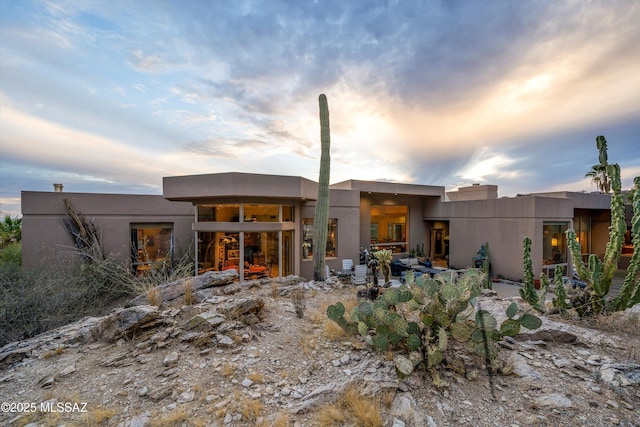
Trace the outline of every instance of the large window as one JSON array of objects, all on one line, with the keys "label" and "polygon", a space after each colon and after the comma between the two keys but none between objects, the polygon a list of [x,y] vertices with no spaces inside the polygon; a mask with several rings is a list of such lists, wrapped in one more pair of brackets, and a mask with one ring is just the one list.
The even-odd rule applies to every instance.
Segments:
[{"label": "large window", "polygon": [[236,204],[229,204],[225,205],[198,205],[198,216],[197,220],[200,222],[239,222],[240,216],[240,205]]},{"label": "large window", "polygon": [[[313,238],[314,218],[303,218],[303,259],[313,258]],[[337,219],[331,217],[328,221],[328,228],[326,248],[325,257],[336,257],[337,239]]]},{"label": "large window", "polygon": [[543,222],[543,262],[545,265],[566,263],[567,246],[565,233],[567,229],[567,224],[563,222],[558,223],[548,222]]},{"label": "large window", "polygon": [[212,270],[220,271],[232,268],[239,271],[240,256],[239,233],[207,232],[198,232],[198,269],[199,273]]},{"label": "large window", "polygon": [[164,265],[164,263],[171,261],[173,250],[173,225],[169,223],[155,224],[132,224],[130,229],[131,233],[132,263],[135,274],[143,274],[154,268]]},{"label": "large window", "polygon": [[384,249],[390,249],[394,252],[406,252],[408,243],[408,206],[404,205],[372,205],[370,212],[371,220],[371,244],[373,248]]},{"label": "large window", "polygon": [[279,222],[279,205],[257,204],[244,204],[244,222]]},{"label": "large window", "polygon": [[197,208],[199,222],[240,222],[241,216],[240,212],[243,211],[242,218],[243,222],[294,222],[294,207],[290,205],[264,204],[248,204],[230,204],[208,205],[199,205]]},{"label": "large window", "polygon": [[591,222],[591,218],[587,216],[577,216],[574,221],[574,229],[576,233],[576,236],[581,247],[581,254],[585,255],[590,253],[590,240]]},{"label": "large window", "polygon": [[[283,230],[294,226],[283,224],[294,222],[295,205],[252,203],[237,203],[235,204],[206,204],[197,206],[197,222],[204,223],[200,226],[196,223],[197,237],[197,267],[198,274],[213,270],[220,271],[230,269],[237,270],[240,280],[244,280],[293,274],[293,249],[294,234],[292,230]],[[224,224],[213,225],[206,222],[239,223],[228,227],[231,231],[204,231],[208,229],[223,230],[228,229]],[[272,231],[281,227],[282,231]],[[265,223],[263,227],[258,224]]]},{"label": "large window", "polygon": [[282,205],[282,222],[293,222],[294,220],[294,206],[290,205]]}]

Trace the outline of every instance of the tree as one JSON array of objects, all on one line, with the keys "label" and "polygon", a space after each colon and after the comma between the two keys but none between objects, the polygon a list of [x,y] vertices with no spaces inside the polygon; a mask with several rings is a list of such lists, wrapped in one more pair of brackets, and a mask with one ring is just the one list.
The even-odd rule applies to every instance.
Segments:
[{"label": "tree", "polygon": [[329,197],[330,155],[330,135],[328,103],[325,94],[319,96],[320,121],[321,129],[321,157],[318,188],[318,195],[315,210],[313,237],[314,280],[325,280],[325,257],[328,227]]},{"label": "tree", "polygon": [[22,218],[13,218],[7,214],[4,219],[0,223],[0,248],[5,246],[11,243],[19,243],[21,240],[21,232]]},{"label": "tree", "polygon": [[604,193],[610,193],[611,189],[611,181],[607,169],[608,164],[607,155],[607,143],[604,136],[598,136],[596,140],[598,151],[599,149],[599,159],[600,163],[592,166],[591,170],[585,174],[585,177],[590,178],[600,191]]}]

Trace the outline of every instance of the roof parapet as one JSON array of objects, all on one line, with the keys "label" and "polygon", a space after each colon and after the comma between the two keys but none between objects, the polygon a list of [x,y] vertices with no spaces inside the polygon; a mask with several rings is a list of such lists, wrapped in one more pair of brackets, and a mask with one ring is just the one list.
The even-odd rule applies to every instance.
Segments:
[{"label": "roof parapet", "polygon": [[479,200],[498,199],[498,185],[486,185],[474,184],[471,186],[463,187],[459,187],[457,191],[446,192],[446,194],[450,201],[460,201]]}]

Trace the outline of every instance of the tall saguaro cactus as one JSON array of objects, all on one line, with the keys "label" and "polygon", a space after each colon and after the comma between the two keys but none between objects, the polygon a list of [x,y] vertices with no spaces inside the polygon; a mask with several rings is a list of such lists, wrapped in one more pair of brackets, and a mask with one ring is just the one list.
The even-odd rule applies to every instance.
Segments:
[{"label": "tall saguaro cactus", "polygon": [[322,94],[319,97],[319,109],[321,137],[321,156],[318,187],[318,195],[315,210],[313,241],[314,280],[325,280],[325,257],[328,227],[329,201],[330,157],[330,137],[329,114],[328,104],[326,95]]}]

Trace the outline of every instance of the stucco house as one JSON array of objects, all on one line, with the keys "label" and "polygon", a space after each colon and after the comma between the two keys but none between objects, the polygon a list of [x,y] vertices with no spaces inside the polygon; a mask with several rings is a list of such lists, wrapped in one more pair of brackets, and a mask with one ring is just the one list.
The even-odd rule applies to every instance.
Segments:
[{"label": "stucco house", "polygon": [[[63,223],[66,198],[78,213],[91,220],[97,228],[106,251],[116,258],[131,265],[133,274],[141,274],[157,262],[179,257],[190,249],[194,255],[198,272],[236,268],[242,280],[255,277],[297,275],[313,278],[313,244],[312,239],[317,183],[301,177],[231,172],[197,175],[164,177],[162,196],[82,193],[54,192],[22,192],[23,229],[23,267],[34,268],[73,246],[73,242]],[[522,239],[531,236],[534,271],[551,270],[556,263],[571,269],[564,230],[575,228],[584,254],[595,253],[602,255],[608,238],[610,195],[563,192],[534,194],[498,199],[496,185],[474,185],[446,193],[444,187],[398,183],[349,180],[331,185],[326,263],[333,269],[340,269],[344,258],[357,261],[360,248],[390,248],[396,257],[406,257],[411,249],[422,248],[427,257],[444,260],[454,268],[467,268],[482,245],[489,242],[493,274],[517,280],[522,278]]]}]

